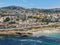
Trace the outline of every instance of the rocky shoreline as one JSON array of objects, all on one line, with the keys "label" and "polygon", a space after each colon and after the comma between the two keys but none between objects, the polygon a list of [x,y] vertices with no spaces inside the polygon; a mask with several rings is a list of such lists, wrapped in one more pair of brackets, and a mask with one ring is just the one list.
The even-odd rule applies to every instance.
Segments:
[{"label": "rocky shoreline", "polygon": [[27,36],[31,36],[36,37],[49,34],[56,33],[60,33],[60,29],[44,29],[42,30],[32,30],[24,31],[16,30],[18,31],[14,30],[0,30],[0,36],[24,36],[22,37]]},{"label": "rocky shoreline", "polygon": [[37,37],[41,36],[45,36],[50,34],[59,33],[60,33],[60,29],[56,29],[52,30],[53,29],[49,30],[44,30],[40,31],[42,30],[35,32],[33,32],[33,36]]}]

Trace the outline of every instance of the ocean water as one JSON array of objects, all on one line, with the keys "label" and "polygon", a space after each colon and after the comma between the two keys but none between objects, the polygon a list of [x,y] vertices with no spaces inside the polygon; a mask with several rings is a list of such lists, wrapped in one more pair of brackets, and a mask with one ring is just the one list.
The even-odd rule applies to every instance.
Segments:
[{"label": "ocean water", "polygon": [[60,45],[60,33],[56,34],[50,34],[45,36],[35,37],[0,37],[0,45]]}]

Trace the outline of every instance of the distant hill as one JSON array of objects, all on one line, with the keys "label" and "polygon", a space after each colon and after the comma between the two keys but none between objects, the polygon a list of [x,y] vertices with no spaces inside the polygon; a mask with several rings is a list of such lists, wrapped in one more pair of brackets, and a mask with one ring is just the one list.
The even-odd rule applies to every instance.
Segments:
[{"label": "distant hill", "polygon": [[32,8],[28,9],[30,8],[25,8],[18,6],[6,6],[8,7],[4,7],[0,8],[0,15],[7,13],[21,13],[19,14],[25,13],[23,14],[27,13],[31,14],[38,13],[47,13],[45,14],[52,13],[60,13],[60,8],[48,9],[42,9]]},{"label": "distant hill", "polygon": [[2,7],[2,9],[6,9],[15,10],[25,9],[25,8],[17,6],[10,6],[6,7]]}]

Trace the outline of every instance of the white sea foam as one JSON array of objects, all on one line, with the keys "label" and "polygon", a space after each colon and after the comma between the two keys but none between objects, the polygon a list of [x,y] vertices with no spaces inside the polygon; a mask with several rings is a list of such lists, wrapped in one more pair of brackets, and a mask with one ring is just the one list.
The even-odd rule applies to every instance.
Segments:
[{"label": "white sea foam", "polygon": [[41,43],[43,42],[39,40],[27,39],[21,39],[23,40],[19,40],[22,41],[32,42],[36,42]]},{"label": "white sea foam", "polygon": [[12,40],[16,41],[27,42],[36,42],[41,43],[43,42],[39,40],[27,39],[16,39],[12,38]]}]

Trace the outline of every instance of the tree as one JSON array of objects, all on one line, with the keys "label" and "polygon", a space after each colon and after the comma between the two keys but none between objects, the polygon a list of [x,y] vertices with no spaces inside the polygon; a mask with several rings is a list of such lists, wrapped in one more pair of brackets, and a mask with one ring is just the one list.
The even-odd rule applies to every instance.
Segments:
[{"label": "tree", "polygon": [[16,21],[19,21],[19,18],[16,18]]},{"label": "tree", "polygon": [[52,21],[49,19],[44,18],[43,17],[42,22],[46,22],[47,24]]},{"label": "tree", "polygon": [[32,18],[32,16],[28,16],[28,18]]},{"label": "tree", "polygon": [[10,21],[10,18],[8,17],[3,21],[6,22]]}]

